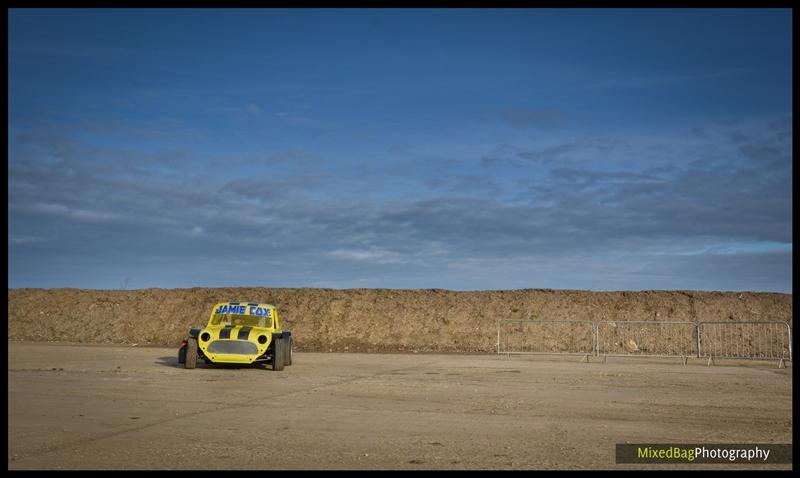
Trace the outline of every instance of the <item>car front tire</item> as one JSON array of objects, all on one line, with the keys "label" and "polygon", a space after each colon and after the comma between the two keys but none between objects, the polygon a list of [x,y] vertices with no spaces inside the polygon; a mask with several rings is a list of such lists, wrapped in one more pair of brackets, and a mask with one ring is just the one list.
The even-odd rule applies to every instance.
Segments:
[{"label": "car front tire", "polygon": [[286,343],[284,339],[280,337],[275,337],[273,340],[273,350],[272,369],[275,371],[279,371],[283,370],[285,363],[284,364],[286,354],[285,349]]},{"label": "car front tire", "polygon": [[289,336],[286,341],[285,354],[285,359],[284,361],[286,366],[292,365],[293,353],[293,340],[291,336]]},{"label": "car front tire", "polygon": [[187,369],[194,369],[196,366],[198,355],[198,348],[197,339],[192,337],[187,340],[186,354],[185,367]]}]

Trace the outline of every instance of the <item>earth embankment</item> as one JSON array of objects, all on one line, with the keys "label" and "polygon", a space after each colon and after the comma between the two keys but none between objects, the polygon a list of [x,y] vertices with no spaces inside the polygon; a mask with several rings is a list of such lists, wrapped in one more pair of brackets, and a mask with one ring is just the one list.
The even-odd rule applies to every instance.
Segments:
[{"label": "earth embankment", "polygon": [[11,341],[131,344],[158,346],[177,346],[191,327],[206,323],[213,304],[226,301],[263,302],[276,306],[284,329],[292,330],[297,350],[333,352],[492,352],[496,346],[496,320],[501,319],[563,320],[649,320],[692,321],[792,321],[792,295],[779,293],[679,291],[593,292],[589,291],[536,289],[464,292],[435,289],[402,290],[398,289],[232,288],[189,288],[179,289],[103,290],[66,289],[8,289],[8,334]]}]

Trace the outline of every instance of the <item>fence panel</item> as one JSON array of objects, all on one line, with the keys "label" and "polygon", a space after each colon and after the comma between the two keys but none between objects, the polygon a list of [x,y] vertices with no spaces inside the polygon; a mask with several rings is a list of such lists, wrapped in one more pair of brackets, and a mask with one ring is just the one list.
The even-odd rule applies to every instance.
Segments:
[{"label": "fence panel", "polygon": [[698,356],[713,358],[762,359],[776,360],[785,359],[791,360],[792,356],[791,337],[791,328],[787,322],[769,321],[760,322],[750,321],[748,322],[699,322],[698,327]]},{"label": "fence panel", "polygon": [[538,354],[593,355],[596,347],[595,342],[594,324],[590,321],[565,321],[515,320],[497,320],[497,350],[499,354]]},{"label": "fence panel", "polygon": [[643,356],[682,357],[697,356],[696,333],[696,324],[689,322],[667,321],[600,321],[597,325],[597,355],[610,356]]}]

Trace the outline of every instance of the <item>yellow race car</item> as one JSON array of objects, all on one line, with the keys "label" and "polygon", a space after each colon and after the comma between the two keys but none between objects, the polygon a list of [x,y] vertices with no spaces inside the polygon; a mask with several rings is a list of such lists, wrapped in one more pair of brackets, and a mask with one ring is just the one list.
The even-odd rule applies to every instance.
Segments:
[{"label": "yellow race car", "polygon": [[186,369],[195,369],[198,358],[204,359],[206,363],[230,363],[241,364],[270,363],[273,370],[280,371],[287,365],[291,365],[293,357],[293,343],[291,332],[281,330],[277,309],[273,305],[259,303],[223,302],[215,305],[206,326],[202,328],[191,328],[188,338],[183,341],[178,354],[179,363],[183,363]]}]

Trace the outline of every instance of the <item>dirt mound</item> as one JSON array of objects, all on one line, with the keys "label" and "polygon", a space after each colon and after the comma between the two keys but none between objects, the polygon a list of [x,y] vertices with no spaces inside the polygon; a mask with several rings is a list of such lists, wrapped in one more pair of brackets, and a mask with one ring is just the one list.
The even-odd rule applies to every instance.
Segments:
[{"label": "dirt mound", "polygon": [[490,352],[496,350],[497,319],[570,320],[749,321],[792,321],[792,295],[779,293],[672,291],[609,292],[537,289],[498,291],[459,292],[445,290],[266,288],[191,288],[185,289],[99,290],[65,289],[8,289],[8,338],[13,341],[103,343],[178,346],[190,327],[205,324],[214,303],[226,301],[264,302],[277,306],[284,329],[293,330],[297,351],[397,352],[406,351],[433,352]]}]

